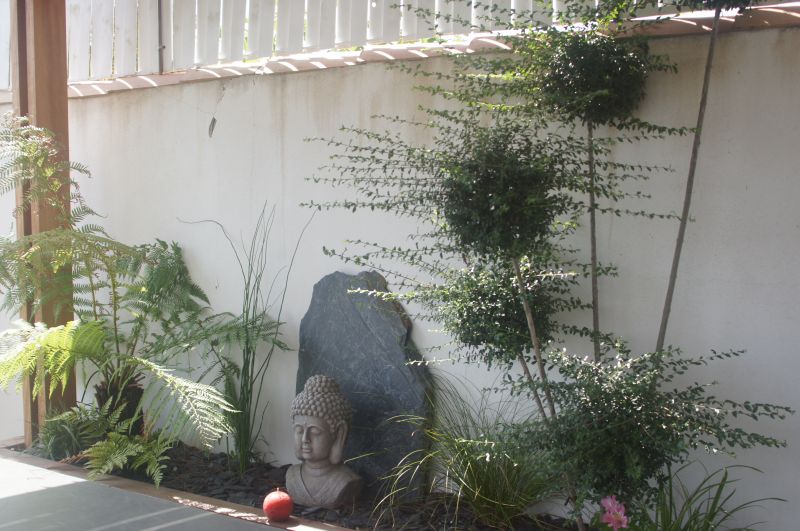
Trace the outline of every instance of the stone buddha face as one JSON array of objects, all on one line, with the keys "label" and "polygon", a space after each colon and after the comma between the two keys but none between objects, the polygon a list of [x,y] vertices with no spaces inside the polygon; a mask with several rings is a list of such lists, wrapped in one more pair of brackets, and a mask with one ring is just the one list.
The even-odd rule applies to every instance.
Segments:
[{"label": "stone buddha face", "polygon": [[295,456],[310,466],[317,468],[337,464],[331,459],[341,452],[335,452],[333,447],[337,446],[337,434],[332,430],[328,421],[321,417],[305,415],[296,415],[293,419]]}]

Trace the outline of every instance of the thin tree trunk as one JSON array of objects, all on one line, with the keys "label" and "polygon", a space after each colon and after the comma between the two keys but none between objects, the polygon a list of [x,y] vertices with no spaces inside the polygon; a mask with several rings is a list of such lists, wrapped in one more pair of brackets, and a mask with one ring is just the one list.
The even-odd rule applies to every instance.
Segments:
[{"label": "thin tree trunk", "polygon": [[587,121],[588,166],[589,188],[590,243],[591,253],[591,280],[592,302],[592,336],[594,351],[594,358],[596,362],[600,361],[601,354],[600,345],[599,302],[598,277],[597,242],[596,215],[596,201],[595,186],[596,182],[593,137],[593,125],[591,121]]},{"label": "thin tree trunk", "polygon": [[[533,314],[525,294],[525,284],[521,272],[519,261],[516,257],[511,259],[519,286],[520,294],[533,347],[534,355],[550,412],[550,416],[554,418],[556,414],[554,402],[549,387],[548,379],[543,358],[541,352],[541,345],[536,330],[533,318]],[[532,377],[524,359],[521,354],[519,359],[528,378],[533,383]],[[539,402],[540,409],[542,407],[537,393],[535,396]]]},{"label": "thin tree trunk", "polygon": [[715,11],[703,81],[701,96],[688,173],[683,206],[669,280],[656,346],[656,352],[663,349],[675,286],[680,258],[688,222],[696,169],[700,146],[705,113],[707,103],[711,72],[719,26],[721,8],[719,5]]}]

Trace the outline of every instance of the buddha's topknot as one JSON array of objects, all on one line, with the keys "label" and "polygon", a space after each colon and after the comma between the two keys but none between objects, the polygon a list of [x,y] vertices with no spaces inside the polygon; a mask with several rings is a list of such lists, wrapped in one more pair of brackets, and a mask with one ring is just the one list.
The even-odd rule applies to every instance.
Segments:
[{"label": "buddha's topknot", "polygon": [[291,416],[301,415],[318,417],[326,420],[334,432],[343,424],[348,426],[352,417],[352,410],[348,401],[342,393],[338,384],[333,378],[323,375],[313,375],[306,381],[303,391],[296,396],[292,403],[291,410]]}]

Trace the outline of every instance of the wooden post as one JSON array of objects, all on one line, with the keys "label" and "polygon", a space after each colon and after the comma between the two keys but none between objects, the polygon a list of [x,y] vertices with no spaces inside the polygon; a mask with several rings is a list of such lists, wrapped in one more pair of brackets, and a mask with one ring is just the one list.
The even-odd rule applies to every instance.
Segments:
[{"label": "wooden post", "polygon": [[[11,0],[12,39],[12,83],[15,112],[21,116],[28,116],[32,124],[52,131],[61,147],[61,154],[67,161],[69,143],[68,128],[67,85],[66,3],[62,0]],[[43,389],[37,398],[31,397],[31,382],[25,382],[23,393],[25,444],[30,447],[39,426],[44,420],[49,407],[65,408],[74,405],[76,401],[75,377],[63,393],[54,393],[52,399],[47,399],[48,389]],[[18,237],[58,228],[58,222],[54,210],[42,203],[36,203],[16,221]],[[29,309],[23,309],[21,318],[43,322],[51,326],[62,324],[72,318],[72,311],[64,311],[56,318],[53,304],[44,307],[34,316]],[[59,196],[65,205],[69,206],[69,175],[63,175],[63,183]],[[17,202],[19,206],[24,190],[17,189]]]}]

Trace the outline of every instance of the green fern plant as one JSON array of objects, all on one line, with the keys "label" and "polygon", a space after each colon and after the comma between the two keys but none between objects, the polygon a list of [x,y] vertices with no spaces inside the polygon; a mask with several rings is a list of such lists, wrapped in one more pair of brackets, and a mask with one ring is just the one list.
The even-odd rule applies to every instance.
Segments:
[{"label": "green fern plant", "polygon": [[[63,161],[51,133],[18,119],[7,119],[0,129],[0,193],[23,188],[23,198],[15,216],[42,202],[54,208],[60,228],[17,238],[0,238],[0,290],[3,310],[17,311],[26,306],[36,311],[47,304],[75,319],[64,325],[50,328],[42,324],[21,323],[0,335],[0,386],[32,377],[34,394],[40,391],[47,380],[50,394],[60,386],[64,387],[78,365],[90,369],[88,382],[95,383],[95,398],[102,411],[119,412],[119,421],[131,422],[125,430],[109,429],[119,444],[123,435],[142,448],[142,452],[126,453],[136,464],[150,452],[150,444],[192,437],[202,446],[209,446],[230,430],[225,414],[234,409],[216,388],[174,374],[173,367],[184,355],[204,351],[241,333],[241,324],[225,315],[209,313],[207,296],[192,280],[179,245],[158,240],[151,244],[131,246],[114,240],[100,226],[85,222],[95,212],[85,204],[77,183],[71,180],[66,191],[62,176],[70,171],[88,175],[86,167]],[[148,458],[140,462],[156,476],[159,460]],[[119,459],[99,459],[104,463],[118,463]],[[164,425],[161,435],[155,436],[157,425]],[[109,467],[97,465],[96,469],[106,471]]]},{"label": "green fern plant", "polygon": [[129,429],[130,421],[120,421],[122,408],[110,411],[110,402],[101,407],[81,403],[65,412],[48,417],[47,421],[40,429],[37,439],[28,451],[32,454],[55,460],[68,459],[78,455],[102,439],[111,431],[122,429]]},{"label": "green fern plant", "polygon": [[131,472],[142,472],[158,486],[161,482],[168,458],[166,452],[174,445],[174,437],[162,432],[146,435],[131,433],[131,427],[136,424],[137,416],[123,419],[125,403],[115,410],[110,409],[111,401],[102,406],[81,403],[65,412],[49,417],[41,429],[34,445],[27,452],[51,459],[73,462],[85,461],[91,479],[119,470]]},{"label": "green fern plant", "polygon": [[143,471],[154,483],[158,487],[163,479],[164,472],[168,458],[165,454],[174,445],[174,439],[161,435],[148,437],[117,432],[110,432],[106,438],[98,442],[86,451],[85,455],[88,459],[87,467],[89,471],[88,478],[93,479],[116,470],[126,468],[132,471]]}]

